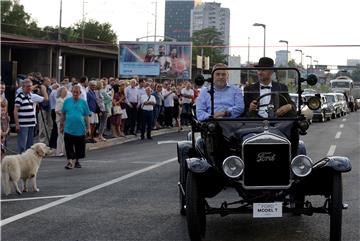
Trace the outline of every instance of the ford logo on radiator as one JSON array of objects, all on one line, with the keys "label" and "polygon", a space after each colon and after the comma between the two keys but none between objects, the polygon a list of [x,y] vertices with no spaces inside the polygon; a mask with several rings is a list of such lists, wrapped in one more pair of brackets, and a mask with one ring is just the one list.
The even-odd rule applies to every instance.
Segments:
[{"label": "ford logo on radiator", "polygon": [[276,156],[277,155],[271,152],[261,152],[259,153],[258,153],[257,157],[256,162],[271,162],[275,161]]}]

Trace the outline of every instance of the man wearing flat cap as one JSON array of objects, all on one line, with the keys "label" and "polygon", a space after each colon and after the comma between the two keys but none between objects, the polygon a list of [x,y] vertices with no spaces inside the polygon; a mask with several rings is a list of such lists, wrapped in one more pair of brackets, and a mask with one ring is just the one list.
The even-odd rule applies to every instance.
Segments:
[{"label": "man wearing flat cap", "polygon": [[[276,115],[279,117],[286,117],[295,116],[296,114],[295,110],[296,110],[295,106],[290,97],[288,93],[288,89],[286,85],[273,81],[272,80],[272,76],[275,70],[269,69],[259,69],[257,73],[259,78],[259,82],[250,85],[244,88],[245,116],[254,116],[258,115],[268,119],[267,104],[273,104],[275,107],[280,106],[276,111]],[[273,68],[274,66],[274,62],[271,58],[265,57],[259,58],[259,63],[254,67]],[[265,97],[260,99],[259,105],[263,107],[258,107],[257,98],[271,92],[282,94],[280,95],[269,95]]]}]

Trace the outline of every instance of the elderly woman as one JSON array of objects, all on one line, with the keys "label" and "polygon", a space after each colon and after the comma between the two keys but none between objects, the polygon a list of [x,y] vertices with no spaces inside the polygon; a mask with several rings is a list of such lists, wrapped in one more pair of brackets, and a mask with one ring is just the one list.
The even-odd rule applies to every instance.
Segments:
[{"label": "elderly woman", "polygon": [[55,107],[56,121],[56,125],[58,129],[57,141],[56,146],[56,156],[63,156],[65,151],[64,142],[64,135],[62,131],[61,133],[61,128],[60,128],[62,116],[62,111],[64,103],[64,101],[68,93],[67,89],[64,85],[57,90],[56,102]]},{"label": "elderly woman", "polygon": [[[107,121],[111,115],[112,102],[112,98],[111,95],[108,94],[105,87],[106,87],[106,83],[105,79],[104,79],[100,81],[101,85],[102,88],[99,91],[102,96],[105,108],[104,114],[101,118],[100,120],[99,133],[99,138],[102,140],[106,140],[103,136],[104,132],[106,127]],[[102,122],[103,120],[104,122]],[[101,124],[103,123],[103,125]]]},{"label": "elderly woman", "polygon": [[65,167],[67,169],[78,168],[82,168],[78,160],[85,157],[85,138],[86,132],[90,132],[90,111],[86,101],[80,98],[81,90],[80,86],[76,85],[72,89],[72,98],[65,99],[62,111],[63,114],[60,126],[60,131],[64,132],[64,136],[65,146],[68,163]]},{"label": "elderly woman", "polygon": [[97,82],[93,80],[89,82],[89,88],[87,94],[87,102],[90,112],[90,125],[89,142],[96,142],[96,140],[94,140],[96,127],[99,122],[98,112],[99,113],[101,113],[100,108],[97,103],[95,89],[96,91],[97,86]]},{"label": "elderly woman", "polygon": [[95,90],[96,100],[96,101],[98,108],[99,125],[98,132],[98,138],[95,138],[96,143],[97,142],[99,141],[103,141],[107,140],[103,137],[104,129],[105,131],[108,116],[105,108],[105,104],[103,94],[102,96],[101,91],[103,88],[103,84],[101,81],[97,81],[97,86]]}]

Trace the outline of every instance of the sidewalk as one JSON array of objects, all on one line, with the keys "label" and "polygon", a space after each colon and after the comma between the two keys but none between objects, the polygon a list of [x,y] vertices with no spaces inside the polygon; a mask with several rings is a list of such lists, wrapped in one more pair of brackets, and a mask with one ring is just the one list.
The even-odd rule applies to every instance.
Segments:
[{"label": "sidewalk", "polygon": [[[140,140],[140,134],[136,135],[138,136],[130,135],[123,137],[114,138],[110,138],[105,141],[96,143],[87,143],[86,145],[86,149],[87,151],[96,150],[121,144],[133,141]],[[10,134],[7,139],[7,149],[9,150],[6,155],[11,155],[16,153],[12,153],[12,151],[17,152],[17,134],[15,133],[10,133]],[[170,133],[174,133],[178,132],[177,126],[172,128],[165,128],[158,130],[153,130],[152,133],[152,137],[153,137]],[[183,127],[183,130],[179,133],[190,130],[190,127]],[[34,137],[34,143],[38,142],[38,137]]]}]

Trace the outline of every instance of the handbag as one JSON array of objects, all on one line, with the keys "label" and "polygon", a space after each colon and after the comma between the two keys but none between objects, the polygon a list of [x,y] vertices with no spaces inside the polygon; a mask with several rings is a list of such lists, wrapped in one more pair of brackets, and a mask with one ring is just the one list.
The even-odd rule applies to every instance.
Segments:
[{"label": "handbag", "polygon": [[120,114],[121,116],[122,112],[121,106],[113,106],[113,115],[117,115]]}]

